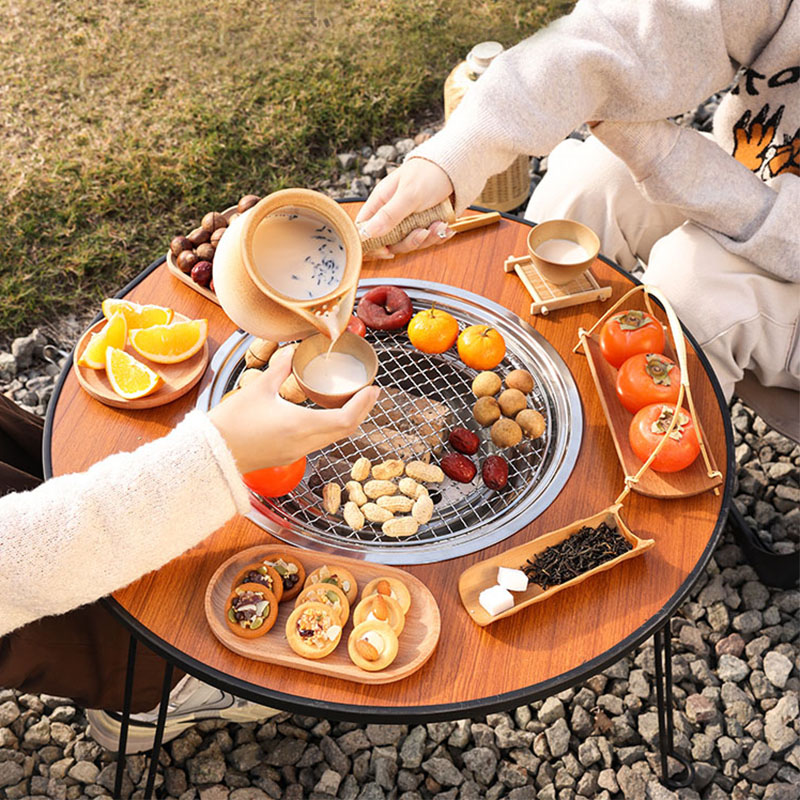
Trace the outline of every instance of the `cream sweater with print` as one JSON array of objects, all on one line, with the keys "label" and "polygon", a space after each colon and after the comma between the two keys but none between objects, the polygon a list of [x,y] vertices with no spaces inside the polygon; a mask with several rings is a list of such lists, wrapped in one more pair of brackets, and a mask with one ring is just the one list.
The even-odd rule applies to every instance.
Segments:
[{"label": "cream sweater with print", "polygon": [[0,500],[0,636],[40,617],[62,613],[100,598],[159,567],[200,542],[237,512],[245,514],[249,507],[248,494],[232,456],[219,432],[202,412],[193,411],[168,435],[130,452],[110,456],[83,473],[53,478],[31,491],[7,495]]},{"label": "cream sweater with print", "polygon": [[[454,183],[457,214],[479,194],[487,178],[506,168],[519,153],[545,155],[581,122],[601,120],[592,133],[625,162],[644,195],[654,202],[676,206],[734,253],[787,281],[800,281],[800,0],[580,0],[572,12],[499,56],[466,95],[442,131],[412,153],[441,165]],[[682,113],[731,84],[740,66],[744,69],[732,91],[726,94],[714,117],[714,140],[665,119]]]}]

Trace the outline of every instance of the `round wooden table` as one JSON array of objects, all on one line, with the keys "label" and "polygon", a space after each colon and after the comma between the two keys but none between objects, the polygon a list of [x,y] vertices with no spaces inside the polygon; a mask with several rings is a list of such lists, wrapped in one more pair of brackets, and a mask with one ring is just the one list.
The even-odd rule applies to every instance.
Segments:
[{"label": "round wooden table", "polygon": [[[662,627],[692,587],[712,554],[727,512],[732,490],[732,443],[726,404],[705,360],[696,350],[688,355],[691,384],[709,446],[724,478],[720,491],[677,500],[656,500],[630,493],[623,512],[629,527],[641,537],[654,539],[657,545],[644,555],[591,578],[519,614],[481,629],[464,612],[457,591],[458,576],[470,564],[610,506],[623,487],[623,475],[584,356],[572,354],[579,326],[589,328],[608,306],[597,302],[556,311],[545,317],[529,315],[530,299],[516,275],[503,273],[505,257],[524,254],[528,224],[506,217],[499,224],[459,234],[444,246],[364,266],[363,276],[391,280],[396,275],[453,285],[492,299],[525,319],[558,350],[573,374],[583,402],[584,426],[582,445],[572,477],[549,508],[521,531],[484,551],[441,562],[407,567],[433,592],[441,612],[441,636],[435,653],[419,671],[395,683],[376,685],[353,683],[250,660],[228,651],[213,636],[204,617],[204,593],[209,579],[221,563],[239,550],[274,540],[246,518],[236,517],[194,549],[113,595],[110,608],[138,639],[176,665],[202,679],[248,699],[305,714],[373,722],[409,722],[469,717],[511,708],[557,692],[607,667]],[[129,412],[108,407],[88,397],[68,368],[61,379],[49,412],[45,450],[48,471],[53,475],[83,470],[109,454],[129,449],[167,433],[195,405],[198,388],[166,406]],[[165,304],[190,317],[208,317],[211,354],[236,328],[218,307],[175,279],[159,260],[122,292],[133,301]],[[613,287],[612,302],[631,286],[631,279],[609,263],[598,262],[593,269],[599,283]],[[344,205],[354,217],[358,203]]]}]

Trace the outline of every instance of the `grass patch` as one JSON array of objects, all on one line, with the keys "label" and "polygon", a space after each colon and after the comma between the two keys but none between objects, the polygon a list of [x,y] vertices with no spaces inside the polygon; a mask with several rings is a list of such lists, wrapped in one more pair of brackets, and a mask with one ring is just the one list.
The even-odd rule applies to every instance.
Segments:
[{"label": "grass patch", "polygon": [[334,173],[334,153],[416,131],[415,119],[441,106],[442,85],[447,72],[475,42],[494,37],[508,46],[568,9],[570,0],[512,4],[491,0],[384,0],[332,2],[297,0],[266,4],[229,0],[203,6],[184,0],[169,3],[65,0],[55,3],[24,0],[0,9],[0,47],[4,53],[4,84],[0,91],[0,122],[2,126],[0,191],[5,223],[0,240],[0,337],[28,333],[33,326],[86,308],[120,287],[165,250],[171,236],[196,224],[206,209],[225,207],[246,192],[266,193],[289,186],[314,186]]}]

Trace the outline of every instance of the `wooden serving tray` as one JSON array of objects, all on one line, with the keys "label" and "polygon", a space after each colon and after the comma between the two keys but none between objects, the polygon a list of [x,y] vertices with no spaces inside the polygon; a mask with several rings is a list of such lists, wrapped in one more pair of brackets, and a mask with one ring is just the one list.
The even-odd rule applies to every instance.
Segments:
[{"label": "wooden serving tray", "polygon": [[[207,341],[199,352],[185,361],[173,364],[163,364],[155,363],[139,354],[127,342],[124,349],[140,361],[150,367],[161,376],[164,382],[155,392],[142,398],[126,399],[117,394],[113,389],[104,370],[96,370],[77,364],[93,333],[99,332],[106,323],[107,319],[102,319],[93,325],[82,335],[75,348],[73,356],[73,369],[81,386],[89,395],[108,406],[127,409],[143,409],[156,407],[170,402],[184,395],[195,386],[205,372],[209,358],[209,351]],[[176,321],[188,320],[185,316],[175,313],[172,320]]]},{"label": "wooden serving tray", "polygon": [[[617,370],[606,361],[601,352],[598,337],[593,335],[584,337],[584,350],[619,460],[626,475],[635,475],[642,466],[642,462],[633,452],[629,444],[628,431],[634,415],[623,407],[616,394]],[[722,483],[721,474],[710,478],[702,458],[698,456],[692,464],[680,471],[671,473],[657,472],[650,468],[630,487],[633,491],[649,497],[667,499],[693,496],[715,488]],[[676,354],[668,338],[664,354],[677,363]],[[710,448],[708,454],[712,469],[717,470]],[[705,442],[706,438],[699,421],[695,421]]]},{"label": "wooden serving tray", "polygon": [[[176,278],[184,284],[215,304],[220,305],[219,301],[215,293],[209,289],[201,286],[191,279],[190,275],[183,273],[178,267],[171,251],[168,249],[166,257],[166,265],[169,272]],[[237,210],[237,206],[231,206],[223,211],[222,214],[229,222],[231,217]]]},{"label": "wooden serving tray", "polygon": [[[286,546],[256,546],[243,551],[225,561],[216,571],[209,582],[205,597],[205,613],[212,632],[223,645],[239,655],[277,665],[361,683],[381,684],[393,682],[404,678],[421,668],[434,651],[440,635],[440,614],[435,598],[424,584],[411,574],[397,568]],[[351,608],[350,618],[344,627],[338,647],[327,657],[317,660],[303,659],[290,648],[285,635],[285,624],[295,606],[294,599],[280,603],[277,620],[273,628],[261,638],[247,639],[235,635],[224,621],[225,605],[237,573],[248,564],[282,554],[290,554],[302,562],[307,574],[324,564],[346,567],[358,582],[358,598]],[[360,598],[361,590],[370,580],[384,575],[399,578],[408,587],[412,600],[403,631],[399,637],[399,649],[396,659],[385,670],[367,673],[350,660],[347,650],[347,640],[353,628],[352,613]]]},{"label": "wooden serving tray", "polygon": [[[486,626],[498,620],[512,615],[527,607],[551,597],[555,593],[581,582],[598,573],[612,568],[622,562],[637,556],[654,546],[654,540],[638,538],[625,524],[619,515],[619,505],[608,508],[592,516],[541,536],[528,543],[512,548],[500,554],[471,566],[460,575],[458,588],[461,600],[468,614],[477,625]],[[525,592],[514,593],[515,606],[495,616],[490,615],[479,603],[479,596],[482,591],[496,584],[497,571],[500,566],[519,569],[530,559],[548,547],[558,544],[585,526],[597,527],[603,520],[610,524],[611,519],[615,522],[619,533],[631,543],[633,549],[564,583],[543,590],[538,584],[530,584]]]}]

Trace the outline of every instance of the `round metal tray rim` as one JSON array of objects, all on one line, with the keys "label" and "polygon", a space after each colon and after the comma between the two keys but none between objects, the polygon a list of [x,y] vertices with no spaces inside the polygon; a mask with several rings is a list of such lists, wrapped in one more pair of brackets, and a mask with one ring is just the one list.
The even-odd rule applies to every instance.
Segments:
[{"label": "round metal tray rim", "polygon": [[[278,538],[295,545],[380,563],[405,564],[438,562],[477,551],[503,540],[531,522],[549,506],[564,486],[575,464],[582,439],[583,417],[579,394],[571,374],[561,356],[533,327],[509,310],[491,300],[459,288],[427,281],[393,278],[393,283],[410,292],[414,305],[436,305],[468,316],[475,316],[498,327],[506,340],[510,357],[535,368],[534,372],[547,412],[548,427],[546,445],[534,472],[535,483],[525,487],[513,501],[463,529],[437,539],[377,541],[337,537],[332,533],[308,530],[287,511],[279,512],[256,496],[248,518]],[[200,391],[197,406],[207,409],[219,402],[238,370],[252,336],[237,330],[215,353],[210,366],[214,378]],[[382,279],[364,279],[359,284],[359,295],[373,286],[386,284]],[[470,496],[478,494],[477,488]]]}]

